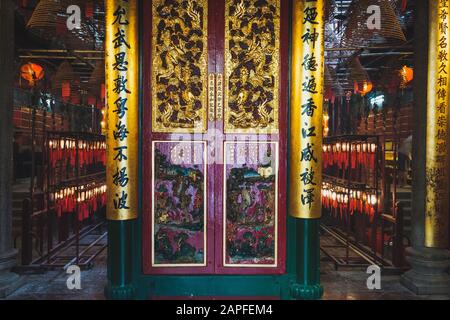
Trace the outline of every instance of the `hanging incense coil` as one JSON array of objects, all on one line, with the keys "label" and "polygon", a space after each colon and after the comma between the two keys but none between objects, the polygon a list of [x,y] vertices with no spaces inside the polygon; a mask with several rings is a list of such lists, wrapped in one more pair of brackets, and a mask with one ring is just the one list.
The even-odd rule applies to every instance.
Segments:
[{"label": "hanging incense coil", "polygon": [[95,0],[97,1],[73,0],[40,0],[36,6],[27,24],[27,28],[52,28],[55,30],[59,27],[67,28],[66,23],[69,16],[67,9],[71,6],[76,6],[80,8],[83,24],[83,20],[87,20],[93,18],[94,5],[99,8],[103,5],[103,1]]},{"label": "hanging incense coil", "polygon": [[88,84],[89,88],[89,92],[95,95],[100,95],[101,90],[101,86],[105,83],[105,68],[103,63],[97,63],[90,77]]},{"label": "hanging incense coil", "polygon": [[324,68],[324,82],[325,86],[330,87],[332,87],[337,80],[336,74],[335,70],[327,65],[325,65]]},{"label": "hanging incense coil", "polygon": [[[95,18],[94,12],[101,11],[104,4],[103,1],[61,0],[40,0],[36,6],[27,24],[27,28],[39,36],[43,38],[58,42],[56,46],[63,46],[69,49],[103,49],[103,37],[105,29],[104,21]],[[69,17],[67,10],[68,7],[74,5],[80,8],[82,17],[80,27],[70,30],[67,26],[67,21]]]},{"label": "hanging incense coil", "polygon": [[73,70],[72,66],[69,61],[65,61],[60,64],[60,65],[52,80],[52,88],[57,89],[61,88],[63,82],[70,82],[79,80],[79,78],[78,78]]},{"label": "hanging incense coil", "polygon": [[361,84],[365,82],[370,82],[370,78],[367,72],[362,65],[359,58],[357,57],[352,57],[348,63],[348,79],[350,83],[354,83]]},{"label": "hanging incense coil", "polygon": [[333,85],[333,92],[336,97],[340,97],[345,95],[345,93],[344,89],[340,83],[338,82]]},{"label": "hanging incense coil", "polygon": [[344,91],[341,84],[339,82],[335,69],[327,65],[325,65],[324,72],[324,80],[325,92],[332,91],[334,96],[340,96],[344,95]]},{"label": "hanging incense coil", "polygon": [[53,92],[62,96],[65,98],[69,98],[74,101],[79,101],[81,96],[80,93],[81,88],[80,83],[80,79],[77,74],[73,70],[72,65],[68,61],[64,61],[59,67],[52,79],[52,88]]},{"label": "hanging incense coil", "polygon": [[59,0],[40,0],[36,6],[27,24],[27,28],[52,28],[56,30],[58,26],[62,21],[58,18],[63,12],[63,3]]},{"label": "hanging incense coil", "polygon": [[[347,13],[348,19],[342,43],[343,46],[358,47],[362,47],[372,43],[404,44],[406,42],[406,38],[404,34],[400,23],[397,17],[393,4],[388,0],[354,0],[349,7]],[[381,27],[378,31],[377,29],[369,30],[367,23],[373,13],[368,13],[367,10],[371,5],[380,6],[380,17]]]},{"label": "hanging incense coil", "polygon": [[[67,34],[66,33],[65,44],[70,48],[94,50],[103,50],[105,29],[105,23],[103,19],[103,13],[97,17],[96,12],[104,12],[104,1],[102,0],[91,1],[81,0],[77,0],[77,4],[81,9],[83,18],[79,29],[74,29]],[[69,4],[74,4],[74,0],[62,0],[71,3]]]},{"label": "hanging incense coil", "polygon": [[335,6],[334,0],[327,0],[325,1],[324,12],[324,20],[326,21],[330,21],[334,14]]},{"label": "hanging incense coil", "polygon": [[394,93],[400,88],[404,85],[406,85],[402,76],[401,71],[405,63],[397,57],[391,57],[385,64],[382,70],[379,72],[380,76],[377,80],[382,88],[389,93]]}]

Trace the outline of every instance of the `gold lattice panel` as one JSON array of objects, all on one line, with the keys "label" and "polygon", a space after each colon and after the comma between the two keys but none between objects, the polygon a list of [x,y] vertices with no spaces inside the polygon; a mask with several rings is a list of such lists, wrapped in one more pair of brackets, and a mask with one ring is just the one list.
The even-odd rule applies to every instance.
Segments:
[{"label": "gold lattice panel", "polygon": [[207,123],[207,86],[208,82],[207,73],[207,15],[208,11],[207,0],[154,0],[152,12],[153,21],[152,44],[153,61],[152,66],[152,88],[153,132],[174,133],[180,133],[205,132]]},{"label": "gold lattice panel", "polygon": [[226,133],[278,133],[278,125],[279,91],[280,7],[280,0],[268,0],[263,3],[256,0],[226,0],[225,19],[225,129]]}]

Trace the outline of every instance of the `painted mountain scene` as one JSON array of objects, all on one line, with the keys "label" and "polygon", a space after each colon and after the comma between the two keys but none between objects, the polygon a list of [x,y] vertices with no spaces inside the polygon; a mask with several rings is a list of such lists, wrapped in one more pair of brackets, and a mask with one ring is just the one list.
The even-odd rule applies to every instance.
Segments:
[{"label": "painted mountain scene", "polygon": [[154,154],[154,202],[153,206],[154,242],[154,265],[203,265],[205,261],[205,199],[204,195],[205,187],[204,148],[204,144],[191,142],[187,143],[179,142],[162,142],[155,143]]},{"label": "painted mountain scene", "polygon": [[254,143],[226,143],[226,206],[225,265],[240,265],[244,264],[255,265],[274,265],[276,261],[276,246],[277,238],[276,234],[277,208],[276,198],[277,194],[277,180],[276,143]]}]

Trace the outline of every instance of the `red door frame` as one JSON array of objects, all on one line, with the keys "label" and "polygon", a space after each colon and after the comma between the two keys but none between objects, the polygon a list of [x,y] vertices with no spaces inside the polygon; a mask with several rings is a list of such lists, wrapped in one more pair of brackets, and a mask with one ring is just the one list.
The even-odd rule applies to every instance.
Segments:
[{"label": "red door frame", "polygon": [[[143,55],[142,59],[143,89],[143,163],[142,172],[144,177],[142,189],[143,231],[143,274],[163,275],[216,274],[284,274],[286,269],[286,256],[287,168],[288,76],[289,67],[288,63],[289,41],[289,0],[280,0],[281,7],[280,26],[280,47],[279,126],[278,149],[279,157],[278,164],[279,168],[278,187],[278,220],[277,267],[223,267],[223,196],[223,164],[207,164],[207,190],[215,190],[215,192],[208,192],[207,207],[207,267],[171,267],[165,268],[152,266],[152,188],[152,142],[168,140],[168,134],[152,133],[152,98],[151,91],[152,69],[152,1],[143,1],[143,9],[147,14],[143,25]],[[208,23],[208,73],[224,73],[225,9],[225,1],[209,0],[208,9],[208,21],[224,23]],[[223,133],[223,122],[212,122],[208,118],[208,128],[215,128]],[[224,142],[218,142],[216,146],[216,156],[223,157]],[[220,208],[219,214],[215,213],[215,208]]]}]

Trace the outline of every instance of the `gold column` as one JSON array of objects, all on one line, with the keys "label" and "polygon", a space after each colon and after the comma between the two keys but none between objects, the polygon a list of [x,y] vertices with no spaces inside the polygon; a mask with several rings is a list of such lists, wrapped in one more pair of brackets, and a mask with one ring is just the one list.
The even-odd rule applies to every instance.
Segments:
[{"label": "gold column", "polygon": [[137,199],[138,193],[138,124],[138,25],[137,0],[106,0],[106,81],[107,103],[107,184],[108,190],[107,219],[119,221],[128,220],[137,218],[138,203]]},{"label": "gold column", "polygon": [[449,31],[450,19],[449,0],[429,1],[429,50],[427,114],[426,161],[426,196],[425,229],[425,246],[433,248],[447,248],[448,242],[449,188],[449,150],[448,146],[449,136],[449,115],[450,69],[449,57],[450,35]]},{"label": "gold column", "polygon": [[321,218],[322,158],[323,116],[324,57],[324,0],[309,1],[305,0],[293,0],[292,40],[291,110],[290,123],[291,128],[290,137],[290,213],[293,217],[307,219]]}]

